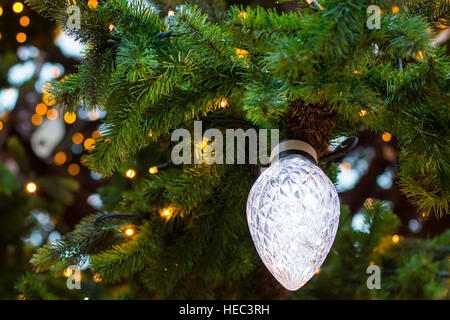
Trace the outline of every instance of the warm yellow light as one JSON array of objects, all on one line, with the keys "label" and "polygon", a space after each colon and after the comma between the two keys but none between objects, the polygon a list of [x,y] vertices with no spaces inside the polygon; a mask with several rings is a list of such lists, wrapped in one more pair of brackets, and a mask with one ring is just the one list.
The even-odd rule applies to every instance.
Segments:
[{"label": "warm yellow light", "polygon": [[27,27],[30,23],[30,18],[27,16],[22,16],[19,21],[20,25],[23,27]]},{"label": "warm yellow light", "polygon": [[33,182],[28,182],[26,185],[26,191],[31,194],[36,192],[37,190],[37,185]]},{"label": "warm yellow light", "polygon": [[392,13],[395,14],[399,13],[400,9],[398,6],[393,6],[392,9]]},{"label": "warm yellow light", "polygon": [[125,173],[125,177],[129,179],[133,179],[136,175],[136,171],[132,169],[128,169]]},{"label": "warm yellow light", "polygon": [[55,155],[54,159],[54,163],[59,166],[63,165],[67,160],[67,155],[63,152],[59,152]]},{"label": "warm yellow light", "polygon": [[34,114],[31,119],[31,121],[33,125],[37,126],[41,125],[43,121],[43,117],[37,114]]},{"label": "warm yellow light", "polygon": [[12,7],[14,12],[17,13],[21,13],[23,11],[24,7],[24,5],[20,2],[15,2]]},{"label": "warm yellow light", "polygon": [[97,8],[98,6],[98,1],[96,0],[89,0],[88,2],[88,6],[91,8]]},{"label": "warm yellow light", "polygon": [[340,164],[340,169],[343,170],[350,170],[351,168],[351,164],[348,162],[344,162]]},{"label": "warm yellow light", "polygon": [[392,241],[395,245],[396,244],[400,241],[400,237],[396,234],[392,236]]},{"label": "warm yellow light", "polygon": [[0,121],[0,131],[4,129],[3,128],[4,126],[2,121]]},{"label": "warm yellow light", "polygon": [[246,19],[247,18],[247,14],[244,10],[243,12],[240,12],[238,16],[242,18],[242,19]]},{"label": "warm yellow light", "polygon": [[164,218],[168,219],[170,218],[172,214],[172,210],[169,208],[164,208],[166,209],[162,209],[160,215]]},{"label": "warm yellow light", "polygon": [[239,58],[244,58],[248,57],[249,53],[248,51],[243,49],[235,48],[236,54]]},{"label": "warm yellow light", "polygon": [[130,237],[134,235],[135,233],[135,231],[133,227],[127,227],[124,233],[125,233],[126,236]]},{"label": "warm yellow light", "polygon": [[209,140],[207,138],[203,138],[201,145],[203,149],[207,147],[208,145]]},{"label": "warm yellow light", "polygon": [[367,110],[363,109],[362,108],[359,112],[359,116],[364,117],[368,114]]},{"label": "warm yellow light", "polygon": [[47,114],[47,118],[50,120],[56,120],[58,117],[58,111],[55,109],[51,109],[49,110],[48,110]]},{"label": "warm yellow light", "polygon": [[109,25],[109,30],[112,31],[114,31],[112,30],[116,27],[112,24]]},{"label": "warm yellow light", "polygon": [[415,58],[418,60],[422,60],[424,57],[423,53],[421,52],[423,51],[419,51],[415,54]]},{"label": "warm yellow light", "polygon": [[0,32],[0,41],[2,38],[2,34]]},{"label": "warm yellow light", "polygon": [[95,140],[91,138],[89,138],[84,141],[84,148],[87,150],[91,150],[95,149]]},{"label": "warm yellow light", "polygon": [[78,132],[79,133],[75,133],[72,137],[72,142],[75,144],[81,144],[83,142],[84,138],[83,134]]},{"label": "warm yellow light", "polygon": [[77,117],[76,118],[76,113],[70,112],[66,112],[64,116],[64,119],[67,124],[72,124],[76,121]]},{"label": "warm yellow light", "polygon": [[3,13],[3,9],[1,6],[0,8],[0,15],[1,17]]},{"label": "warm yellow light", "polygon": [[317,271],[315,273],[316,275],[320,273],[321,271],[320,267],[318,270],[317,268]]},{"label": "warm yellow light", "polygon": [[19,294],[17,297],[17,300],[26,300],[26,298],[23,294]]},{"label": "warm yellow light", "polygon": [[369,265],[372,266],[374,265],[374,261],[370,261]]},{"label": "warm yellow light", "polygon": [[69,278],[74,273],[73,269],[69,268],[65,268],[67,269],[64,269],[63,273],[66,278]]},{"label": "warm yellow light", "polygon": [[42,116],[46,115],[48,110],[47,106],[43,103],[41,103],[37,105],[35,110],[38,115]]},{"label": "warm yellow light", "polygon": [[45,92],[43,96],[43,101],[47,106],[51,106],[55,104],[56,102],[54,95],[48,92]]},{"label": "warm yellow light", "polygon": [[77,176],[80,172],[80,168],[78,164],[72,163],[74,164],[70,164],[68,168],[68,173],[73,176]]},{"label": "warm yellow light", "polygon": [[153,168],[152,166],[149,170],[150,175],[151,174],[155,174],[158,173],[158,169],[155,165]]},{"label": "warm yellow light", "polygon": [[223,98],[220,103],[220,105],[223,109],[224,108],[228,106],[228,100],[225,98]]},{"label": "warm yellow light", "polygon": [[100,131],[96,130],[92,133],[92,138],[95,139],[97,139],[101,137],[102,135],[102,133]]},{"label": "warm yellow light", "polygon": [[365,208],[370,209],[372,208],[373,204],[373,199],[371,198],[367,198],[364,203]]},{"label": "warm yellow light", "polygon": [[168,13],[168,17],[174,16],[175,14],[176,13],[172,10],[169,10]]},{"label": "warm yellow light", "polygon": [[148,134],[149,137],[153,137],[153,133],[154,135],[153,131],[150,130]]},{"label": "warm yellow light", "polygon": [[382,139],[384,142],[388,142],[390,141],[392,137],[390,133],[388,132],[386,132],[382,134]]},{"label": "warm yellow light", "polygon": [[93,278],[94,281],[98,283],[102,281],[101,275],[97,273],[96,273]]},{"label": "warm yellow light", "polygon": [[25,33],[21,32],[16,35],[16,39],[18,43],[24,43],[27,39],[27,37]]}]

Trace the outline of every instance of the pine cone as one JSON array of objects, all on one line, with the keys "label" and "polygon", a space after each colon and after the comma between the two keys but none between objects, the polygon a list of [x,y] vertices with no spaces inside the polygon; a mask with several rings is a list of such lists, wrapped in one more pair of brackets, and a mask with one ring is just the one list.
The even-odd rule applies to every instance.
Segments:
[{"label": "pine cone", "polygon": [[285,124],[289,138],[301,140],[310,144],[316,151],[319,158],[325,154],[329,145],[329,141],[333,138],[337,113],[333,111],[331,111],[329,107],[323,104],[307,103],[301,100],[290,101],[290,109],[285,118]]}]

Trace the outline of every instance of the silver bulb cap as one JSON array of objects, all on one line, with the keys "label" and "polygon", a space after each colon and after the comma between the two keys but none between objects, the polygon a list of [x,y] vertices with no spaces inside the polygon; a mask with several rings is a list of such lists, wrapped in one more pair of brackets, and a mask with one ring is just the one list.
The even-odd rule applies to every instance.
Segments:
[{"label": "silver bulb cap", "polygon": [[317,166],[318,162],[317,154],[314,148],[309,144],[303,141],[299,140],[288,139],[280,142],[276,147],[272,150],[270,158],[270,164],[276,163],[279,159],[284,157],[290,154],[302,154],[314,161]]}]

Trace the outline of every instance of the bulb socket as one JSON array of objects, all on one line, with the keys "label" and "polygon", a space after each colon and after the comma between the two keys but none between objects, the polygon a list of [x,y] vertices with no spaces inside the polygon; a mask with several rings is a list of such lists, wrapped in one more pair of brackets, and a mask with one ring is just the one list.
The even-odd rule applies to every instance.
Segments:
[{"label": "bulb socket", "polygon": [[309,144],[303,141],[291,139],[287,139],[282,141],[272,150],[270,160],[270,164],[276,163],[279,159],[283,158],[292,154],[296,154],[303,155],[317,165],[318,165],[317,153],[313,147]]}]

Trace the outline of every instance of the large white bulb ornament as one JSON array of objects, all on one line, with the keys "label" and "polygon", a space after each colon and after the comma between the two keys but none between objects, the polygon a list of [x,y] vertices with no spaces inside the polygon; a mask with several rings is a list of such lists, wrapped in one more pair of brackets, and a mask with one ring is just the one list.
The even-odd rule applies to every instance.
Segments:
[{"label": "large white bulb ornament", "polygon": [[247,218],[251,235],[259,255],[268,269],[278,281],[288,290],[295,291],[304,285],[308,280],[312,278],[324,261],[334,241],[339,222],[340,208],[339,200],[335,187],[322,170],[316,165],[317,159],[314,149],[307,143],[296,140],[288,140],[281,143],[272,151],[271,166],[262,173],[254,184],[250,192],[247,203]]}]

